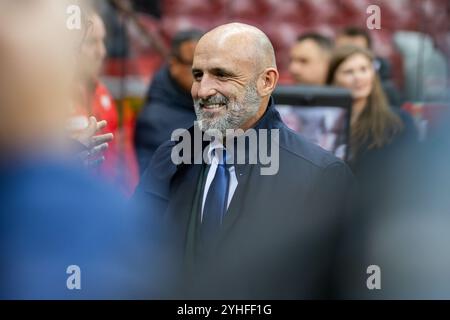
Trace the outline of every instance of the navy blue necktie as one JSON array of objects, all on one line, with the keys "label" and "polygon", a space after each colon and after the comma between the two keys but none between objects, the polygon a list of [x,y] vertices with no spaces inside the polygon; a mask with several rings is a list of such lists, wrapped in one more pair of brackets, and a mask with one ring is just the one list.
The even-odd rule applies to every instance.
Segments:
[{"label": "navy blue necktie", "polygon": [[218,155],[219,163],[212,182],[209,188],[206,198],[203,210],[203,217],[201,227],[201,237],[204,244],[208,246],[214,243],[219,233],[221,227],[222,221],[227,209],[228,199],[228,190],[230,178],[230,175],[225,163],[226,153],[224,149],[217,149],[213,151],[223,153]]}]

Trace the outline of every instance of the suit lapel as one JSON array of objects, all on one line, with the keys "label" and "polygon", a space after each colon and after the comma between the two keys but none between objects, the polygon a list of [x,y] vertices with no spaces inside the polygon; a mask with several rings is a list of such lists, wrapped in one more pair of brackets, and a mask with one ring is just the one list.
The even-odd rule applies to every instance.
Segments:
[{"label": "suit lapel", "polygon": [[202,166],[200,165],[191,165],[185,167],[177,173],[172,182],[171,195],[166,215],[169,225],[173,227],[173,236],[180,241],[182,246],[183,246],[186,239],[189,222],[193,208],[198,180],[199,182]]}]

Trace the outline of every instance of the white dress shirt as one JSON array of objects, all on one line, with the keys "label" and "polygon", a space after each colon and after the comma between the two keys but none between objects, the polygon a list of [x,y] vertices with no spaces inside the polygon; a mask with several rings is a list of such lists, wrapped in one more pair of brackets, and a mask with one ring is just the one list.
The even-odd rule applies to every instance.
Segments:
[{"label": "white dress shirt", "polygon": [[[208,159],[208,163],[210,163],[210,168],[207,176],[203,195],[201,215],[201,222],[203,219],[203,213],[207,195],[212,182],[216,173],[218,165],[220,161],[218,155],[221,152],[215,152],[215,150],[226,150],[221,142],[215,140],[209,145],[209,149],[207,155]],[[230,179],[228,189],[227,209],[228,209],[236,189],[238,185],[238,181],[236,175],[235,166],[229,166],[228,169],[230,175]],[[231,159],[230,158],[227,152],[227,160]]]}]

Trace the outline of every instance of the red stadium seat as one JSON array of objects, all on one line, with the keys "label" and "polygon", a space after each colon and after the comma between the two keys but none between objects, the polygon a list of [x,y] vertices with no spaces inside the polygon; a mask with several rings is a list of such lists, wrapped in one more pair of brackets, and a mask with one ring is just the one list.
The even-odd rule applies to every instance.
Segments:
[{"label": "red stadium seat", "polygon": [[262,21],[266,18],[269,13],[270,8],[266,0],[229,0],[227,5],[225,9],[225,13],[227,17],[231,20],[237,19],[242,19],[248,21]]},{"label": "red stadium seat", "polygon": [[162,7],[163,16],[190,15],[208,15],[213,14],[216,16],[220,16],[224,14],[223,10],[228,1],[226,0],[209,0],[206,2],[203,0],[164,0]]}]

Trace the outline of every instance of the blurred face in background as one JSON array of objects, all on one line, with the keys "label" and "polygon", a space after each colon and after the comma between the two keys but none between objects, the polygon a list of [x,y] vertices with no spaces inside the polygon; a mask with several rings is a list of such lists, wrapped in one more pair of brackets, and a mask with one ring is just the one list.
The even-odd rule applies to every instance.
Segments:
[{"label": "blurred face in background", "polygon": [[172,77],[185,92],[190,92],[193,83],[192,68],[194,54],[196,46],[199,41],[186,41],[181,44],[179,50],[178,56],[172,57],[169,62],[170,73]]},{"label": "blurred face in background", "polygon": [[95,14],[89,18],[89,27],[86,38],[81,47],[80,59],[82,66],[82,78],[91,81],[97,81],[101,73],[106,55],[107,53],[105,45],[106,33],[106,29],[102,19],[99,15]]},{"label": "blurred face in background", "polygon": [[40,0],[36,1],[17,1],[1,0],[0,6],[0,147],[18,147],[23,144],[33,144],[36,140],[59,136],[63,130],[69,106],[68,98],[71,93],[73,83],[75,62],[73,35],[66,28],[66,12],[67,4],[63,1]]},{"label": "blurred face in background", "polygon": [[317,43],[309,39],[307,39],[295,44],[291,50],[290,55],[290,60],[289,71],[297,84],[308,85],[324,85],[326,81],[327,71],[328,73],[329,54],[324,51]]},{"label": "blurred face in background", "polygon": [[335,85],[349,89],[351,91],[353,99],[356,100],[367,99],[371,93],[374,85],[375,73],[372,62],[369,58],[362,54],[357,53],[348,57],[346,60],[344,60],[336,70],[334,81]]}]

